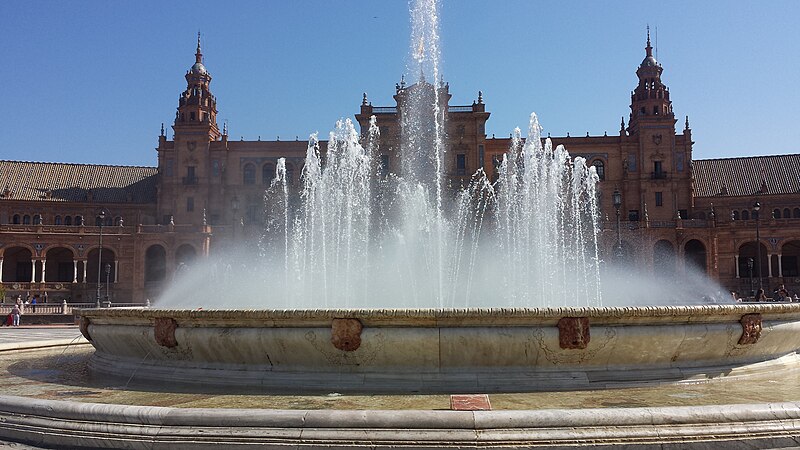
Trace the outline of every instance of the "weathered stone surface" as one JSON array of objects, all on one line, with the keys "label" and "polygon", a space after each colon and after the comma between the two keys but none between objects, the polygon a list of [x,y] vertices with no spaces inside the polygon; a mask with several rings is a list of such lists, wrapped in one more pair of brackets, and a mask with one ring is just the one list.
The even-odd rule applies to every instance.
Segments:
[{"label": "weathered stone surface", "polygon": [[740,321],[742,328],[742,334],[738,342],[739,345],[755,344],[760,339],[762,328],[762,318],[761,314],[755,313],[753,314],[747,314],[743,315]]},{"label": "weathered stone surface", "polygon": [[88,328],[91,323],[90,319],[84,316],[81,316],[79,324],[79,329],[81,333],[86,339],[87,340],[91,342],[92,340],[91,336],[90,336]]},{"label": "weathered stone surface", "polygon": [[175,331],[177,327],[177,323],[174,319],[168,318],[154,318],[154,333],[156,342],[161,346],[171,348],[176,347],[178,344],[175,335]]},{"label": "weathered stone surface", "polygon": [[348,352],[357,350],[361,344],[361,334],[363,327],[360,321],[356,319],[346,318],[338,318],[332,320],[331,333],[331,342],[337,349]]},{"label": "weathered stone surface", "polygon": [[588,317],[563,317],[558,321],[559,337],[559,344],[562,349],[586,349],[590,340],[590,329]]}]

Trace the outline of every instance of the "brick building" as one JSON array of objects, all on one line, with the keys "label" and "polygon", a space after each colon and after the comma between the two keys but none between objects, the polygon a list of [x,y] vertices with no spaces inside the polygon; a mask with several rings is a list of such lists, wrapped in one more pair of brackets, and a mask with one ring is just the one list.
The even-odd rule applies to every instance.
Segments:
[{"label": "brick building", "polygon": [[[115,302],[141,302],[156,297],[178,267],[234,242],[254,239],[261,233],[264,189],[273,179],[278,158],[286,158],[287,180],[297,186],[308,144],[300,141],[233,141],[217,125],[216,99],[210,89],[211,75],[205,68],[198,39],[195,62],[185,75],[187,87],[179,96],[171,141],[162,128],[157,147],[158,167],[136,167],[12,161],[0,161],[0,277],[7,298],[38,295],[51,301],[93,302],[108,295]],[[681,275],[689,265],[697,267],[729,288],[746,294],[760,285],[770,290],[780,283],[800,293],[800,154],[699,160],[692,157],[692,131],[687,117],[678,133],[669,89],[661,79],[663,69],[653,56],[648,35],[645,57],[636,70],[638,81],[631,95],[630,112],[614,135],[550,138],[596,167],[601,179],[600,202],[604,217],[603,259],[620,258],[660,273]],[[510,145],[510,138],[486,138],[485,126],[489,116],[481,94],[469,105],[450,105],[449,85],[442,83],[438,90],[446,107],[445,130],[449,138],[444,170],[451,186],[461,186],[481,167],[493,178],[497,164]],[[401,172],[398,150],[403,133],[402,113],[410,97],[437,91],[423,79],[411,86],[402,81],[395,86],[395,106],[372,106],[365,95],[356,118],[364,134],[373,115],[381,131],[379,172]],[[613,191],[619,192],[620,204],[615,208]]]}]

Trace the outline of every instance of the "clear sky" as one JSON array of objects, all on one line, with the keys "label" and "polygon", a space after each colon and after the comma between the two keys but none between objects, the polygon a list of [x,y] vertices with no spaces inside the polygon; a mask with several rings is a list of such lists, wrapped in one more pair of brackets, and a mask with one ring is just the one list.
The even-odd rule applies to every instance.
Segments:
[{"label": "clear sky", "polygon": [[[205,65],[213,76],[212,91],[217,97],[220,122],[228,120],[231,139],[304,139],[317,130],[324,139],[338,118],[356,115],[364,91],[375,106],[393,106],[394,85],[406,70],[410,26],[407,1],[362,0],[191,2],[133,1],[41,1],[3,0],[0,4],[0,119],[2,126],[1,159],[156,166],[156,146],[161,122],[171,125],[180,92],[185,88],[184,72],[193,64],[197,31],[201,31]],[[481,89],[490,115],[486,133],[507,137],[517,125],[525,132],[530,112],[536,111],[545,130],[554,136],[617,133],[621,117],[628,118],[630,93],[636,83],[635,71],[644,56],[645,26],[650,24],[664,70],[663,79],[670,89],[679,129],[689,114],[696,159],[800,152],[800,131],[796,111],[800,103],[800,28],[800,2],[793,0],[761,2],[743,1],[498,1],[444,0],[440,9],[443,73],[453,95],[451,104],[471,104]]]}]

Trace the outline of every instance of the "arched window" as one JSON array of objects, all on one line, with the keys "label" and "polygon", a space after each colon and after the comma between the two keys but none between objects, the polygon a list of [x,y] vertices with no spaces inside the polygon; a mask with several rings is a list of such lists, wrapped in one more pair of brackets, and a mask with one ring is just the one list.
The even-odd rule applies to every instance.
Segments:
[{"label": "arched window", "polygon": [[255,184],[256,178],[255,169],[255,165],[249,163],[244,166],[243,173],[243,183],[246,185],[251,185]]},{"label": "arched window", "polygon": [[733,212],[732,210],[732,220],[740,220],[740,216],[739,211],[734,210]]},{"label": "arched window", "polygon": [[43,223],[41,215],[37,214],[33,216],[33,224],[38,225]]},{"label": "arched window", "polygon": [[74,224],[77,226],[79,226],[84,224],[83,217],[84,216],[78,215],[76,217],[75,215]]},{"label": "arched window", "polygon": [[60,215],[56,215],[54,218],[54,225],[60,225],[62,224],[62,220]]},{"label": "arched window", "polygon": [[591,164],[595,167],[598,176],[600,180],[604,180],[605,178],[604,162],[602,160],[598,159]]},{"label": "arched window", "polygon": [[791,218],[791,212],[789,208],[785,208],[783,211],[783,218],[787,219],[790,218]]},{"label": "arched window", "polygon": [[31,224],[31,217],[27,214],[23,216],[23,224]]},{"label": "arched window", "polygon": [[795,208],[793,211],[793,218],[800,218],[800,208]]},{"label": "arched window", "polygon": [[21,218],[19,214],[15,214],[13,217],[12,222],[14,224],[20,224],[21,222]]},{"label": "arched window", "polygon": [[776,208],[776,209],[773,210],[772,214],[773,218],[778,219],[782,218],[781,217],[781,210]]},{"label": "arched window", "polygon": [[267,163],[262,166],[262,181],[263,185],[269,185],[274,178],[276,173],[275,169],[275,165],[271,163]]},{"label": "arched window", "polygon": [[65,216],[63,220],[64,225],[72,226],[72,217],[70,216]]},{"label": "arched window", "polygon": [[748,220],[750,219],[750,215],[748,210],[744,210],[741,212],[741,216],[742,220]]},{"label": "arched window", "polygon": [[121,216],[116,216],[114,219],[113,225],[116,226],[120,226],[123,222],[123,220]]}]

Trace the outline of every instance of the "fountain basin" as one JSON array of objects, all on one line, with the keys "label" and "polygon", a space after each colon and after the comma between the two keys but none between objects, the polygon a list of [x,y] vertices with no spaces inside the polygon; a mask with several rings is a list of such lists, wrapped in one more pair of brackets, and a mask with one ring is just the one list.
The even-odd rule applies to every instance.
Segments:
[{"label": "fountain basin", "polygon": [[759,371],[773,371],[777,365],[794,364],[800,344],[800,304],[735,304],[669,307],[499,309],[283,310],[168,310],[136,308],[82,309],[81,331],[96,349],[89,366],[97,372],[153,381],[249,386],[303,392],[514,392],[577,389],[627,383],[692,380],[742,376]]}]

